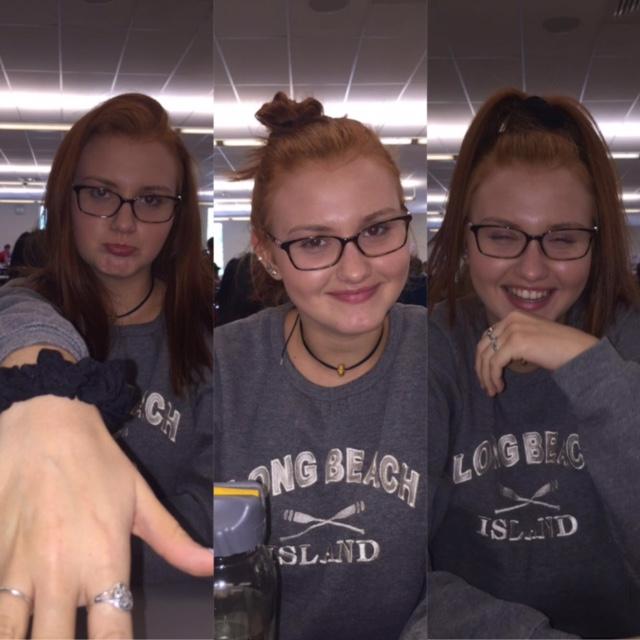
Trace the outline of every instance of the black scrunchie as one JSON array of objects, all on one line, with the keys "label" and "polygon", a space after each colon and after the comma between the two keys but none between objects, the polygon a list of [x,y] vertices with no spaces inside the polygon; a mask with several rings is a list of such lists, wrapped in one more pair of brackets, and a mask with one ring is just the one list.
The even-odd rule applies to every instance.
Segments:
[{"label": "black scrunchie", "polygon": [[57,350],[44,349],[38,353],[37,364],[19,366],[8,368],[0,368],[0,412],[9,408],[13,403],[48,394],[79,400],[96,406],[110,432],[116,432],[130,415],[139,398],[138,389],[127,382],[127,363],[123,360],[113,360],[102,363],[90,358],[85,358],[76,363],[67,362]]},{"label": "black scrunchie", "polygon": [[527,98],[521,103],[522,110],[531,116],[546,128],[551,130],[562,128],[566,125],[566,116],[560,109],[550,104],[542,98],[534,95]]}]

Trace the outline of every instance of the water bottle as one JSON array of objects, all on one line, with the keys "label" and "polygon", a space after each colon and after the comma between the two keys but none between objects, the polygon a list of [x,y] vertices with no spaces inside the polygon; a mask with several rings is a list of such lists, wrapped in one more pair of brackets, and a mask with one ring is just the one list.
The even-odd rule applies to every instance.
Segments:
[{"label": "water bottle", "polygon": [[275,564],[271,551],[264,545],[266,534],[266,513],[264,489],[260,483],[248,482],[214,483],[214,640],[275,640],[277,579]]}]

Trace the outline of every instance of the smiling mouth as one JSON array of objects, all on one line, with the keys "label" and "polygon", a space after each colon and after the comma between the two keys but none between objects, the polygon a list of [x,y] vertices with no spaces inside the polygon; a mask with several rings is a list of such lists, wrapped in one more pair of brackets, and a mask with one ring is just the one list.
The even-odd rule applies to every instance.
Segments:
[{"label": "smiling mouth", "polygon": [[374,284],[374,286],[351,291],[339,291],[331,292],[330,295],[343,302],[356,303],[364,302],[373,296],[377,290],[378,286]]},{"label": "smiling mouth", "polygon": [[514,287],[505,287],[506,292],[511,296],[524,302],[528,302],[535,303],[544,301],[552,295],[554,289],[533,289]]}]

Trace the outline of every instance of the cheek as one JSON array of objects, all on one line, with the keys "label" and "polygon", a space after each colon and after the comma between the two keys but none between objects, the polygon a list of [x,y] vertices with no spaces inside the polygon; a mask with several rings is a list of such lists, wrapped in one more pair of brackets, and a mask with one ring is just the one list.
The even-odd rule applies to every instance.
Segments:
[{"label": "cheek", "polygon": [[84,257],[94,239],[95,233],[95,221],[80,213],[74,211],[72,215],[72,228],[75,245],[79,253]]},{"label": "cheek", "polygon": [[161,228],[149,229],[144,245],[146,248],[149,254],[152,254],[154,259],[158,255],[166,243],[172,228],[172,224],[165,228]]},{"label": "cheek", "polygon": [[591,257],[587,259],[570,262],[563,264],[559,263],[556,272],[558,278],[567,288],[576,289],[579,295],[586,286],[589,278],[591,267]]},{"label": "cheek", "polygon": [[322,291],[329,279],[327,274],[332,270],[306,271],[296,270],[291,264],[282,266],[281,271],[282,281],[286,291],[293,302],[302,301],[311,294],[318,291]]},{"label": "cheek", "polygon": [[468,268],[471,281],[475,290],[481,289],[496,283],[504,272],[505,268],[500,260],[489,258],[480,254],[475,250],[470,250],[468,256]]}]

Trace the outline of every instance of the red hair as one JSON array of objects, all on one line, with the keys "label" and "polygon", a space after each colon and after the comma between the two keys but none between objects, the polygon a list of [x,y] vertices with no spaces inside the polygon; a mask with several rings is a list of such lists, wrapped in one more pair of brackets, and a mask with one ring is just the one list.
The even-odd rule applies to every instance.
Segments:
[{"label": "red hair", "polygon": [[430,306],[441,300],[447,300],[450,322],[455,320],[456,298],[469,289],[468,268],[463,258],[466,226],[472,197],[482,179],[494,167],[521,164],[554,168],[562,166],[576,170],[592,193],[596,212],[594,223],[599,227],[592,246],[591,271],[583,295],[586,305],[583,329],[599,337],[613,321],[617,305],[638,305],[638,288],[630,269],[628,238],[623,206],[619,196],[617,176],[605,142],[592,116],[580,103],[569,97],[538,98],[514,89],[508,89],[497,93],[486,101],[473,120],[462,142],[451,183],[446,211],[441,228],[431,243],[428,264]]},{"label": "red hair", "polygon": [[109,306],[106,291],[93,271],[81,258],[75,245],[72,226],[72,185],[81,154],[90,139],[99,135],[120,135],[134,140],[157,141],[165,145],[176,160],[179,170],[179,192],[182,198],[167,240],[152,265],[152,275],[161,279],[166,285],[164,308],[171,363],[171,381],[175,392],[182,393],[187,385],[203,377],[204,370],[213,366],[209,343],[213,325],[213,286],[211,270],[202,256],[200,216],[194,163],[180,136],[170,125],[167,113],[157,101],[143,94],[130,93],[117,96],[97,106],[77,121],[64,138],[55,156],[47,184],[45,203],[47,221],[45,233],[45,243],[48,250],[44,266],[33,275],[34,288],[56,305],[64,317],[71,321],[84,338],[92,357],[102,360],[108,356],[110,340]]},{"label": "red hair", "polygon": [[[398,167],[373,130],[358,121],[344,117],[334,118],[324,115],[322,103],[312,97],[299,102],[289,99],[283,92],[277,92],[271,102],[265,103],[256,114],[256,118],[271,131],[265,145],[253,153],[250,165],[234,174],[236,179],[254,179],[252,199],[251,222],[253,231],[260,241],[266,241],[271,217],[274,213],[270,202],[271,196],[280,178],[288,172],[305,164],[322,161],[350,160],[356,157],[367,157],[377,161],[388,170],[396,183],[399,205],[404,207],[404,199]],[[252,266],[252,274],[257,295],[264,304],[277,304],[287,298],[281,281],[277,281],[268,276],[262,266],[254,262]]]}]

